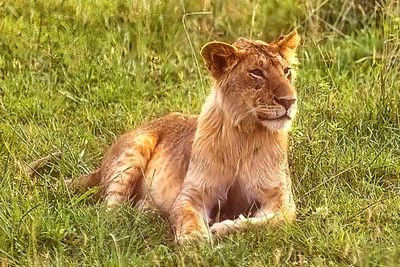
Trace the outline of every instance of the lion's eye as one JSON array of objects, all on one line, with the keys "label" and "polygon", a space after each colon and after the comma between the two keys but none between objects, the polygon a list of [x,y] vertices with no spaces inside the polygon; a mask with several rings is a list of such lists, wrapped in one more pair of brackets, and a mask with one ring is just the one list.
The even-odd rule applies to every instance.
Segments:
[{"label": "lion's eye", "polygon": [[257,79],[264,79],[265,77],[263,73],[260,69],[253,69],[249,71],[250,76],[251,76]]},{"label": "lion's eye", "polygon": [[289,67],[286,67],[284,70],[284,75],[289,79],[291,79],[291,70],[293,70]]}]

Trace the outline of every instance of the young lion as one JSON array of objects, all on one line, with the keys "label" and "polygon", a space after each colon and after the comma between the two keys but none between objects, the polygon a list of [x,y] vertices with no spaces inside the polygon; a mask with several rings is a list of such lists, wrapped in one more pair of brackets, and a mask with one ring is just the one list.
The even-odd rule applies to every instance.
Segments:
[{"label": "young lion", "polygon": [[210,42],[203,47],[201,53],[212,76],[215,80],[215,84],[198,117],[175,113],[170,114],[152,121],[120,137],[106,153],[100,167],[92,173],[70,182],[72,188],[85,190],[89,187],[99,185],[106,204],[110,207],[126,201],[132,201],[137,205],[155,208],[169,216],[178,242],[196,239],[209,238],[211,234],[221,236],[249,225],[266,225],[293,220],[295,216],[295,205],[292,196],[287,157],[287,147],[288,131],[296,112],[296,93],[293,83],[293,72],[291,66],[296,63],[295,51],[300,41],[299,35],[294,31],[273,42],[253,41],[241,38],[231,45],[221,42]]}]

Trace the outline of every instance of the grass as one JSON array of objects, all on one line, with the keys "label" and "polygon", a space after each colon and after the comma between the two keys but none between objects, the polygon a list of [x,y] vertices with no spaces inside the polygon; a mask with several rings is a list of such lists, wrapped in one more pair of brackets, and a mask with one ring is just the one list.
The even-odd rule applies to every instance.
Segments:
[{"label": "grass", "polygon": [[[400,81],[400,18],[400,7],[398,1],[298,1],[294,0],[278,1],[182,1],[177,4],[160,1],[121,0],[117,1],[0,1],[0,228],[0,261],[2,266],[26,265],[193,266],[347,265],[366,266],[395,266],[400,264]],[[297,83],[300,99],[299,114],[292,132],[290,161],[298,211],[297,222],[279,228],[251,230],[226,237],[217,244],[182,247],[175,245],[167,221],[156,214],[143,214],[129,207],[108,214],[100,204],[91,202],[90,194],[74,195],[67,191],[62,180],[84,174],[98,165],[104,150],[118,135],[148,120],[173,111],[198,113],[211,84],[198,52],[202,45],[211,39],[231,41],[240,36],[257,38],[269,41],[296,26],[305,39],[299,54],[301,63]],[[31,180],[22,170],[26,163],[57,151],[62,152],[63,158],[56,161],[39,177]]]}]

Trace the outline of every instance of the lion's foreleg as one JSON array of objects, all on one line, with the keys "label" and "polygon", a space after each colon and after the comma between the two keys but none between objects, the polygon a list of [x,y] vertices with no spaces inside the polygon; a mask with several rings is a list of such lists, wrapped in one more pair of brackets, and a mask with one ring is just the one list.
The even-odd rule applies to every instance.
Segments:
[{"label": "lion's foreleg", "polygon": [[205,193],[193,188],[185,188],[178,197],[171,211],[170,218],[175,234],[177,243],[184,243],[188,241],[199,239],[208,239],[210,237],[207,224],[208,218],[211,208],[209,204],[205,200],[208,198]]}]

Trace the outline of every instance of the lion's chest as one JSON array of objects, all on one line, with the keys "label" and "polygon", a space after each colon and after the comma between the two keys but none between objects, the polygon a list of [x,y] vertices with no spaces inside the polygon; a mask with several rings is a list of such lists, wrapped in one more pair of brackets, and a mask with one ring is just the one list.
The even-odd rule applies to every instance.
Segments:
[{"label": "lion's chest", "polygon": [[233,219],[238,218],[240,214],[246,215],[250,215],[257,209],[258,205],[257,201],[252,197],[247,196],[243,190],[243,189],[238,183],[234,183],[229,189],[226,194],[226,198],[219,198],[213,209],[211,213],[211,217],[213,221],[220,221],[228,219]]},{"label": "lion's chest", "polygon": [[285,157],[273,148],[260,146],[253,149],[247,156],[240,159],[240,164],[238,168],[235,180],[243,190],[250,190],[248,194],[252,194],[258,189],[274,187],[278,184],[281,178],[283,169],[282,166],[285,166]]},{"label": "lion's chest", "polygon": [[228,182],[224,185],[224,190],[219,190],[219,192],[224,192],[218,197],[219,201],[213,211],[213,216],[216,220],[237,218],[241,214],[246,215],[250,215],[259,208],[259,203],[265,201],[262,197],[265,191],[275,188],[281,185],[282,181],[285,177],[285,173],[283,168],[284,164],[283,159],[279,162],[274,161],[274,155],[270,155],[270,151],[260,151],[263,153],[258,153],[250,157],[237,161],[236,170],[230,173],[226,172],[227,175],[224,180]]}]

